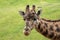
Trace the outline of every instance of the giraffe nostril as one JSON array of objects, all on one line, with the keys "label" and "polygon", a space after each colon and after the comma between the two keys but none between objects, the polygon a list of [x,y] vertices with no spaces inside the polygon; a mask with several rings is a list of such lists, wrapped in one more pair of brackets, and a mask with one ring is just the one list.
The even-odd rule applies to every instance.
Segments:
[{"label": "giraffe nostril", "polygon": [[34,14],[36,13],[31,13]]},{"label": "giraffe nostril", "polygon": [[29,27],[27,27],[23,29],[26,31],[29,31]]},{"label": "giraffe nostril", "polygon": [[27,32],[29,29],[26,29]]}]

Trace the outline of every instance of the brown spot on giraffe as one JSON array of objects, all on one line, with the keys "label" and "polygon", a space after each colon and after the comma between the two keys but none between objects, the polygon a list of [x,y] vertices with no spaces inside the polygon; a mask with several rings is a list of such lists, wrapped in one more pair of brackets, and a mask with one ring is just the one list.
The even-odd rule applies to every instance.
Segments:
[{"label": "brown spot on giraffe", "polygon": [[48,27],[48,24],[47,23],[43,23],[46,25],[43,26]]},{"label": "brown spot on giraffe", "polygon": [[60,28],[58,26],[56,29],[56,32],[60,32]]},{"label": "brown spot on giraffe", "polygon": [[50,32],[48,36],[50,38],[54,37],[54,32]]},{"label": "brown spot on giraffe", "polygon": [[47,28],[46,30],[41,33],[45,36],[47,36],[48,32]]},{"label": "brown spot on giraffe", "polygon": [[50,29],[49,30],[53,31],[53,27],[54,26],[50,25]]}]

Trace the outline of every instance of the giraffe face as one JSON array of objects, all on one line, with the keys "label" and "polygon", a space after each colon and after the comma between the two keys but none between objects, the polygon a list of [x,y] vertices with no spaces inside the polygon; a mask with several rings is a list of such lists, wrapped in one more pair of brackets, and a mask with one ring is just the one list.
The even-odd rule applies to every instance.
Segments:
[{"label": "giraffe face", "polygon": [[[24,34],[27,35],[29,35],[31,31],[34,27],[34,23],[38,18],[37,14],[34,12],[29,13],[27,14],[28,13],[23,14],[23,19],[25,22]],[[24,13],[23,11],[22,13]]]},{"label": "giraffe face", "polygon": [[[30,11],[32,10],[29,11],[29,6],[27,6],[26,9],[27,12],[21,11],[19,11],[21,15],[22,15],[25,22],[24,34],[26,35],[26,36],[30,34],[31,30],[35,27],[34,26],[36,20],[37,22],[38,16],[40,13],[40,9],[37,14],[35,11],[35,10]],[[33,5],[33,9],[36,9],[34,7]]]}]

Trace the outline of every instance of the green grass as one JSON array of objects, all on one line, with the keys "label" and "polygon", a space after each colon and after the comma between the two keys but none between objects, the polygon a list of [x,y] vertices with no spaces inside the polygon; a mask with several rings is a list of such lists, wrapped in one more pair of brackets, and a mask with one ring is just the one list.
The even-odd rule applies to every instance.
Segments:
[{"label": "green grass", "polygon": [[[39,7],[37,6],[42,7],[42,14],[40,16],[41,18],[52,19],[50,20],[60,19],[60,2],[59,4],[60,0],[0,0],[0,40],[49,40],[40,34],[34,29],[32,31],[30,35],[26,37],[27,36],[24,36],[23,32],[24,24],[25,24],[23,20],[22,16],[20,16],[18,11],[21,10],[25,10],[25,7],[28,3],[31,7],[34,3],[37,7]],[[38,10],[38,8],[35,9]]]}]

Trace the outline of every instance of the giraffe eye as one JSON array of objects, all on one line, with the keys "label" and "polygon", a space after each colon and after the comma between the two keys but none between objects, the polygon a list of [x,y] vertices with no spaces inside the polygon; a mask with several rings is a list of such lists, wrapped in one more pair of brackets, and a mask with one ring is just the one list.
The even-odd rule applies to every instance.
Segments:
[{"label": "giraffe eye", "polygon": [[36,21],[36,18],[32,19],[35,21]]},{"label": "giraffe eye", "polygon": [[26,20],[24,19],[23,19],[24,21]]}]

